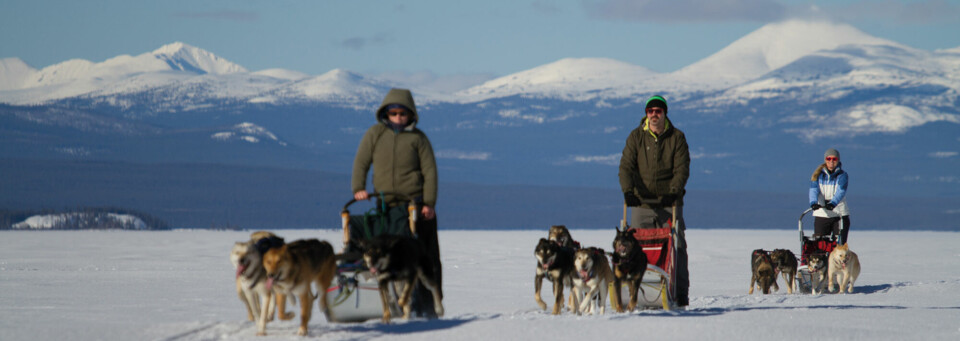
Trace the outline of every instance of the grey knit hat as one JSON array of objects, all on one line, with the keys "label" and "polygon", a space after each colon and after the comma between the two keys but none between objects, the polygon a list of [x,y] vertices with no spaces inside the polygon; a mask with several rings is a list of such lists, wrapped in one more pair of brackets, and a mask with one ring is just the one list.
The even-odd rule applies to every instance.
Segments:
[{"label": "grey knit hat", "polygon": [[824,158],[828,157],[829,156],[834,156],[838,158],[840,157],[840,156],[839,152],[835,149],[834,148],[830,148],[826,150],[824,154]]}]

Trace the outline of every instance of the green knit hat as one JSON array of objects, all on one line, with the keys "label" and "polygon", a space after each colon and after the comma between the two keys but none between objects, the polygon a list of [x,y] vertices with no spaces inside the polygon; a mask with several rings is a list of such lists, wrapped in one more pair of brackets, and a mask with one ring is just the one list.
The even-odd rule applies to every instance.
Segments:
[{"label": "green knit hat", "polygon": [[663,108],[665,115],[668,111],[667,106],[667,102],[664,97],[659,95],[655,95],[646,100],[645,110],[654,107],[659,107]]}]

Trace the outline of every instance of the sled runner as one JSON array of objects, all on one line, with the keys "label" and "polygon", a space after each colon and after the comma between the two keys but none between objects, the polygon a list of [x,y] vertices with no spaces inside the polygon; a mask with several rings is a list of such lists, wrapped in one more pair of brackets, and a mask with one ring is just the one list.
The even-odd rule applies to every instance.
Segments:
[{"label": "sled runner", "polygon": [[[400,235],[417,237],[416,229],[417,223],[417,204],[407,196],[396,193],[369,194],[371,198],[376,198],[374,206],[362,215],[351,215],[348,208],[357,201],[351,200],[345,204],[341,212],[343,236],[343,253],[338,255],[337,274],[327,292],[328,308],[325,314],[330,322],[361,322],[372,319],[379,319],[384,315],[376,277],[370,273],[364,263],[361,242],[380,235]],[[433,311],[432,301],[428,296],[422,299],[416,293],[421,290],[414,290],[413,311]],[[393,316],[404,315],[397,303],[397,289],[391,285],[391,296],[390,309]],[[402,199],[407,205],[389,206],[383,199],[386,194]]]},{"label": "sled runner", "polygon": [[[838,238],[842,233],[844,229],[843,220],[840,218],[840,229],[839,234],[835,234],[820,236],[815,235],[807,236],[804,235],[803,226],[803,219],[806,214],[812,212],[813,208],[807,208],[801,215],[798,221],[798,227],[801,245],[801,256],[799,260],[800,265],[797,269],[797,274],[796,278],[798,290],[802,293],[808,294],[812,293],[814,269],[811,269],[807,263],[810,256],[821,256],[825,259],[834,248],[838,246]],[[819,282],[826,283],[827,278],[821,278]],[[822,266],[827,266],[825,261]]]},{"label": "sled runner", "polygon": [[[676,295],[676,272],[675,268],[677,249],[677,242],[678,234],[676,224],[676,205],[672,206],[674,214],[670,221],[658,228],[640,228],[628,227],[627,216],[628,207],[624,203],[624,214],[620,224],[623,229],[627,229],[632,232],[634,237],[639,243],[648,260],[647,268],[642,280],[640,293],[638,295],[638,307],[642,309],[653,309],[676,310],[678,306]],[[621,297],[630,297],[626,291],[621,290]]]}]

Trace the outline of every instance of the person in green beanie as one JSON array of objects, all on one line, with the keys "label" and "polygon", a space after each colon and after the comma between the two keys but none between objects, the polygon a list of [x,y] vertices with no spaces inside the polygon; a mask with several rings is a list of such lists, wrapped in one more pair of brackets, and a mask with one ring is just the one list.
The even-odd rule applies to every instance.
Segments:
[{"label": "person in green beanie", "polygon": [[648,99],[645,106],[645,116],[627,138],[620,162],[619,171],[619,178],[626,205],[630,207],[632,228],[664,228],[672,219],[675,207],[677,221],[670,223],[677,224],[678,238],[676,265],[677,277],[677,302],[680,307],[689,305],[689,275],[687,267],[687,244],[685,238],[685,225],[682,213],[685,186],[689,177],[690,157],[684,133],[675,127],[667,117],[668,110],[667,101],[663,96],[655,95]]}]

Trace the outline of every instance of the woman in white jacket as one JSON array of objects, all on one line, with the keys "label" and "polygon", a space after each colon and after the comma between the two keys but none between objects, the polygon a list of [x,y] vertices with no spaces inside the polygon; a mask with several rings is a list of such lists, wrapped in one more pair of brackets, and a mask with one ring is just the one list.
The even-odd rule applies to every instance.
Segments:
[{"label": "woman in white jacket", "polygon": [[[842,170],[839,153],[836,149],[830,148],[824,154],[824,163],[817,168],[812,175],[809,193],[810,208],[814,210],[814,235],[839,235],[839,245],[845,244],[850,226],[849,211],[845,199],[848,182],[848,174]],[[840,225],[841,221],[843,228],[841,232]]]}]

